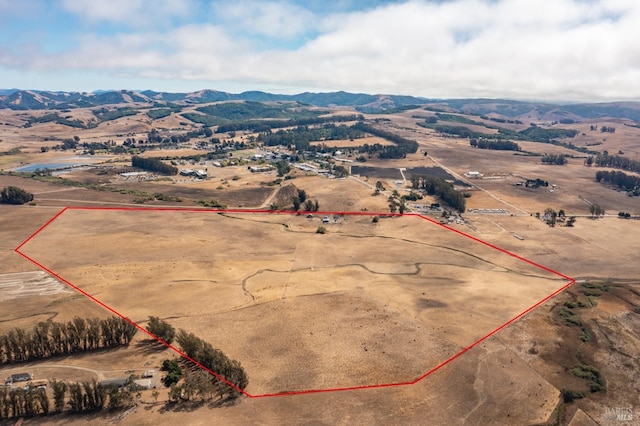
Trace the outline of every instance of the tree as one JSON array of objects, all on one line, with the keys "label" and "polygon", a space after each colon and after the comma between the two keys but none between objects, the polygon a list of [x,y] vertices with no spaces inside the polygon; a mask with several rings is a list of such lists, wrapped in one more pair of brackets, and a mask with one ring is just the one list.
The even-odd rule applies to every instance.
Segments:
[{"label": "tree", "polygon": [[0,202],[6,204],[19,205],[24,204],[30,202],[34,199],[34,195],[20,188],[13,186],[8,186],[3,189],[0,193]]},{"label": "tree", "polygon": [[182,375],[181,369],[176,359],[171,360],[165,359],[163,363],[161,370],[166,372],[167,374],[162,380],[163,384],[167,387],[171,387],[179,381]]},{"label": "tree", "polygon": [[399,212],[401,215],[404,214],[404,213],[406,209],[406,205],[404,200],[401,200],[399,204]]},{"label": "tree", "polygon": [[44,415],[48,414],[49,412],[50,406],[50,402],[45,390],[46,389],[37,389],[35,393],[40,409]]},{"label": "tree", "polygon": [[556,222],[557,214],[552,208],[546,208],[544,212],[544,217],[545,221],[549,226],[554,227]]},{"label": "tree", "polygon": [[312,200],[308,199],[307,199],[304,204],[304,210],[308,212],[314,211],[314,204]]},{"label": "tree", "polygon": [[601,216],[605,214],[605,210],[598,204],[594,203],[590,206],[590,212],[592,216],[593,217],[597,217]]},{"label": "tree", "polygon": [[335,176],[339,178],[346,177],[349,173],[347,169],[343,166],[339,166],[335,166],[335,167],[333,171]]},{"label": "tree", "polygon": [[146,328],[150,333],[159,338],[168,344],[172,343],[175,337],[175,328],[166,321],[154,316],[149,316],[149,323]]},{"label": "tree", "polygon": [[[296,211],[300,210],[301,204],[301,199],[298,197],[293,197],[292,202],[293,202],[294,210]],[[309,211],[308,209],[307,211]]]},{"label": "tree", "polygon": [[289,164],[286,160],[279,160],[276,164],[276,165],[278,176],[282,177],[283,176],[290,172],[291,168]]},{"label": "tree", "polygon": [[308,196],[305,190],[299,189],[298,192],[298,197],[301,203],[303,203],[307,200]]},{"label": "tree", "polygon": [[52,386],[54,398],[54,408],[57,413],[62,413],[64,409],[65,403],[65,399],[67,388],[67,384],[61,381],[53,380],[52,382]]},{"label": "tree", "polygon": [[80,412],[84,410],[85,406],[85,400],[82,387],[79,383],[71,383],[68,385],[69,391],[69,399],[68,403],[72,411],[76,412]]}]

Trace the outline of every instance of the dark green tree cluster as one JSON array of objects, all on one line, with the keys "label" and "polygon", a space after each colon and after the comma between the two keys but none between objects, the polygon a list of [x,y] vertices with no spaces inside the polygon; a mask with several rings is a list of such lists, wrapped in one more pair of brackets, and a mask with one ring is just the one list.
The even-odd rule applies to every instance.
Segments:
[{"label": "dark green tree cluster", "polygon": [[107,108],[100,108],[93,111],[94,115],[102,122],[115,120],[123,117],[137,115],[139,111],[128,107],[124,107],[111,110]]},{"label": "dark green tree cluster", "polygon": [[309,117],[284,120],[266,120],[262,119],[252,120],[245,120],[222,124],[216,129],[216,133],[224,133],[234,131],[246,130],[257,133],[264,132],[268,132],[273,129],[291,127],[317,125],[327,123],[345,122],[354,121],[361,121],[365,119],[362,115],[338,115],[340,116],[318,117]]},{"label": "dark green tree cluster", "polygon": [[549,142],[553,139],[566,138],[571,138],[575,137],[578,133],[578,131],[573,129],[545,129],[537,126],[533,126],[518,132],[533,141],[542,142]]},{"label": "dark green tree cluster", "polygon": [[311,145],[310,142],[328,140],[356,139],[364,137],[364,132],[345,125],[341,125],[337,126],[331,122],[320,127],[315,127],[299,126],[294,129],[284,130],[282,129],[275,132],[268,131],[259,134],[257,141],[268,146],[274,146],[278,145],[285,146],[293,146],[298,151],[316,151],[320,148]]},{"label": "dark green tree cluster", "polygon": [[304,210],[308,212],[319,211],[319,204],[317,200],[313,201],[309,197],[305,190],[298,189],[298,196],[293,197],[292,201],[293,205],[295,211],[299,211],[301,207],[304,207]]},{"label": "dark green tree cluster", "polygon": [[389,207],[391,213],[396,213],[397,210],[401,215],[405,212],[407,207],[405,198],[400,196],[397,190],[394,190],[390,196],[388,197]]},{"label": "dark green tree cluster", "polygon": [[166,321],[154,316],[149,316],[149,322],[146,328],[146,330],[155,336],[161,339],[168,344],[172,343],[175,337],[176,332],[174,327]]},{"label": "dark green tree cluster", "polygon": [[586,162],[588,166],[592,164],[598,167],[609,167],[614,168],[640,173],[640,161],[630,159],[622,156],[613,155],[609,155],[606,153],[591,157],[592,156],[588,157]]},{"label": "dark green tree cluster", "polygon": [[566,165],[567,163],[566,155],[562,154],[545,154],[541,159],[542,164],[561,165]]},{"label": "dark green tree cluster", "polygon": [[196,108],[196,111],[209,115],[219,117],[228,120],[240,120],[255,119],[267,117],[278,118],[287,118],[291,115],[286,105],[272,105],[264,103],[252,101],[245,101],[241,102],[226,102],[209,105]]},{"label": "dark green tree cluster", "polygon": [[45,321],[39,322],[30,330],[15,328],[0,336],[0,365],[38,360],[56,356],[65,355],[102,348],[110,348],[128,345],[138,330],[134,325],[122,318],[113,316],[102,320],[97,318],[84,319],[77,317],[65,323],[61,322]]},{"label": "dark green tree cluster", "polygon": [[18,187],[13,186],[9,186],[4,188],[0,192],[0,202],[4,204],[21,205],[30,202],[34,199],[34,195]]},{"label": "dark green tree cluster", "polygon": [[484,134],[479,132],[473,131],[467,127],[458,125],[451,125],[439,124],[431,127],[435,130],[440,133],[458,136],[458,137],[463,138],[478,138],[484,136]]},{"label": "dark green tree cluster", "polygon": [[636,196],[640,195],[640,178],[636,176],[626,174],[620,171],[598,171],[595,176],[597,182],[607,183],[612,184],[621,189],[627,191],[632,195]]},{"label": "dark green tree cluster", "polygon": [[[464,116],[456,114],[452,114],[436,112],[435,116],[437,117],[436,121],[430,120],[425,120],[425,122],[435,123],[439,120],[443,121],[454,122],[464,124],[484,126],[484,124],[480,122],[472,120]],[[487,116],[486,119],[490,119]],[[430,118],[432,117],[427,117]]]},{"label": "dark green tree cluster", "polygon": [[[381,158],[402,158],[406,157],[406,154],[417,152],[418,144],[416,141],[404,138],[394,133],[382,130],[363,122],[359,122],[351,126],[355,129],[383,138],[392,142],[397,146],[393,147],[384,147],[378,156]],[[392,148],[397,148],[393,150]]]},{"label": "dark green tree cluster", "polygon": [[[213,392],[220,397],[226,395],[230,398],[237,398],[240,394],[240,390],[245,389],[248,384],[248,378],[244,369],[238,361],[228,358],[221,350],[217,349],[192,333],[188,333],[183,330],[179,330],[177,334],[176,339],[182,351],[189,357],[211,371],[213,371],[217,376],[210,377],[214,386]],[[228,384],[232,383],[235,387]]]},{"label": "dark green tree cluster", "polygon": [[282,177],[283,176],[290,172],[291,168],[291,167],[288,161],[284,160],[280,160],[276,162],[276,168],[278,176]]},{"label": "dark green tree cluster", "polygon": [[482,149],[499,150],[503,150],[520,151],[521,150],[520,146],[516,143],[511,141],[505,140],[500,140],[478,139],[474,138],[470,140],[470,145],[477,148]]},{"label": "dark green tree cluster", "polygon": [[178,361],[174,359],[171,360],[167,359],[163,361],[163,364],[160,370],[166,372],[166,374],[162,380],[163,384],[167,387],[177,384],[182,376],[182,371]]},{"label": "dark green tree cluster", "polygon": [[26,128],[30,127],[36,123],[43,123],[52,122],[76,128],[88,128],[81,120],[73,120],[68,118],[62,117],[56,113],[49,113],[51,114],[46,114],[40,117],[31,117],[24,126]]},{"label": "dark green tree cluster", "polygon": [[420,189],[426,191],[427,194],[432,196],[434,195],[439,197],[443,202],[463,213],[465,210],[466,202],[463,194],[455,190],[453,184],[450,183],[443,179],[429,176],[412,175],[411,180],[413,189]]},{"label": "dark green tree cluster", "polygon": [[222,118],[214,116],[192,112],[182,112],[180,115],[184,118],[193,122],[196,123],[202,124],[206,126],[217,126],[222,124],[226,122],[226,120]]},{"label": "dark green tree cluster", "polygon": [[305,190],[298,190],[298,195],[292,199],[293,205],[295,211],[299,211],[303,206],[305,212],[314,212],[319,210],[319,204],[317,200],[311,200]]},{"label": "dark green tree cluster", "polygon": [[546,181],[539,178],[535,178],[537,179],[527,179],[525,182],[525,187],[530,188],[530,187],[535,188],[544,187],[548,187],[549,183]]},{"label": "dark green tree cluster", "polygon": [[162,107],[148,110],[147,115],[152,119],[160,119],[168,116],[173,112],[179,112],[183,109],[182,108],[178,106],[174,106],[170,107]]},{"label": "dark green tree cluster", "polygon": [[600,129],[601,132],[604,133],[615,133],[615,127],[607,126],[602,126]]},{"label": "dark green tree cluster", "polygon": [[168,175],[176,175],[178,172],[178,168],[174,166],[169,165],[165,163],[159,159],[153,158],[145,158],[137,156],[132,156],[132,166],[142,169],[156,172],[161,174]]}]

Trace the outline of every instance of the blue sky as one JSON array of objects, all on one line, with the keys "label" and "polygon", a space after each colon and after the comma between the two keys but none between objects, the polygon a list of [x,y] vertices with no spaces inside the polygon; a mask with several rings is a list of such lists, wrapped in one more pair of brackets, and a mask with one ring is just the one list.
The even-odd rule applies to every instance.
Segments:
[{"label": "blue sky", "polygon": [[355,92],[403,94],[437,98],[480,97],[564,101],[640,100],[640,49],[639,44],[640,3],[636,0],[336,0],[283,1],[259,0],[210,1],[195,0],[0,0],[0,88],[81,91],[105,89],[148,89],[174,92],[213,89],[235,92],[259,90],[281,93],[342,90]]}]

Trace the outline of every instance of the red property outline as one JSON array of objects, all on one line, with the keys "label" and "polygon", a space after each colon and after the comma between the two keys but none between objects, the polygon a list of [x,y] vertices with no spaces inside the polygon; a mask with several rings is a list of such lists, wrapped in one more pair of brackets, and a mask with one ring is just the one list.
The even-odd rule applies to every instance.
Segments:
[{"label": "red property outline", "polygon": [[321,215],[382,216],[404,216],[420,218],[488,247],[518,259],[567,280],[566,284],[503,324],[434,367],[413,381],[321,389],[315,389],[263,394],[250,394],[190,357],[175,347],[149,332],[144,328],[86,292],[21,251],[23,247],[68,210],[130,211],[152,211],[198,213],[250,213],[295,215],[299,213],[287,211],[230,209],[226,210],[195,209],[185,208],[105,207],[74,206],[76,207],[65,207],[19,245],[14,251],[38,267],[112,313],[124,319],[141,331],[169,348],[181,356],[197,365],[221,381],[232,387],[249,398],[260,398],[345,391],[414,385],[453,361],[512,323],[516,321],[575,283],[575,279],[482,240],[417,213],[407,213],[337,212],[323,211],[314,213]]}]

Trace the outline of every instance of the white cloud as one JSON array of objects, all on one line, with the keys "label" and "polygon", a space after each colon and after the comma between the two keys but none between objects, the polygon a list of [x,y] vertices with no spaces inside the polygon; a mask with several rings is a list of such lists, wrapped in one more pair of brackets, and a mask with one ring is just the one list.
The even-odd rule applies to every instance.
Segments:
[{"label": "white cloud", "polygon": [[62,8],[90,22],[108,22],[113,24],[145,27],[158,26],[177,18],[185,18],[191,15],[197,8],[197,3],[193,0],[97,0],[93,1],[79,0],[62,0]]},{"label": "white cloud", "polygon": [[268,37],[289,39],[312,30],[315,25],[313,14],[308,10],[291,3],[255,0],[241,0],[232,2],[214,3],[211,9],[218,19],[230,26],[249,33]]},{"label": "white cloud", "polygon": [[[225,18],[216,24],[186,24],[162,31],[131,27],[129,32],[110,36],[85,34],[76,50],[56,55],[27,55],[17,58],[5,52],[0,60],[5,66],[103,71],[123,76],[209,81],[212,88],[219,82],[286,88],[288,92],[318,89],[410,94],[431,97],[500,97],[559,100],[640,99],[640,50],[636,46],[637,25],[640,20],[640,3],[633,0],[501,0],[455,0],[444,2],[413,0],[356,12],[316,15],[291,3],[244,0],[238,3],[215,6],[215,13]],[[144,16],[187,16],[190,11],[181,9],[183,2],[139,0],[111,0],[108,11],[101,2],[63,0],[67,8],[91,21],[132,22]],[[298,40],[299,48],[292,50],[280,47],[266,48],[269,38],[296,41],[299,35],[309,36],[313,30],[320,33],[309,41]],[[256,45],[255,38],[261,35],[267,39]]]}]

